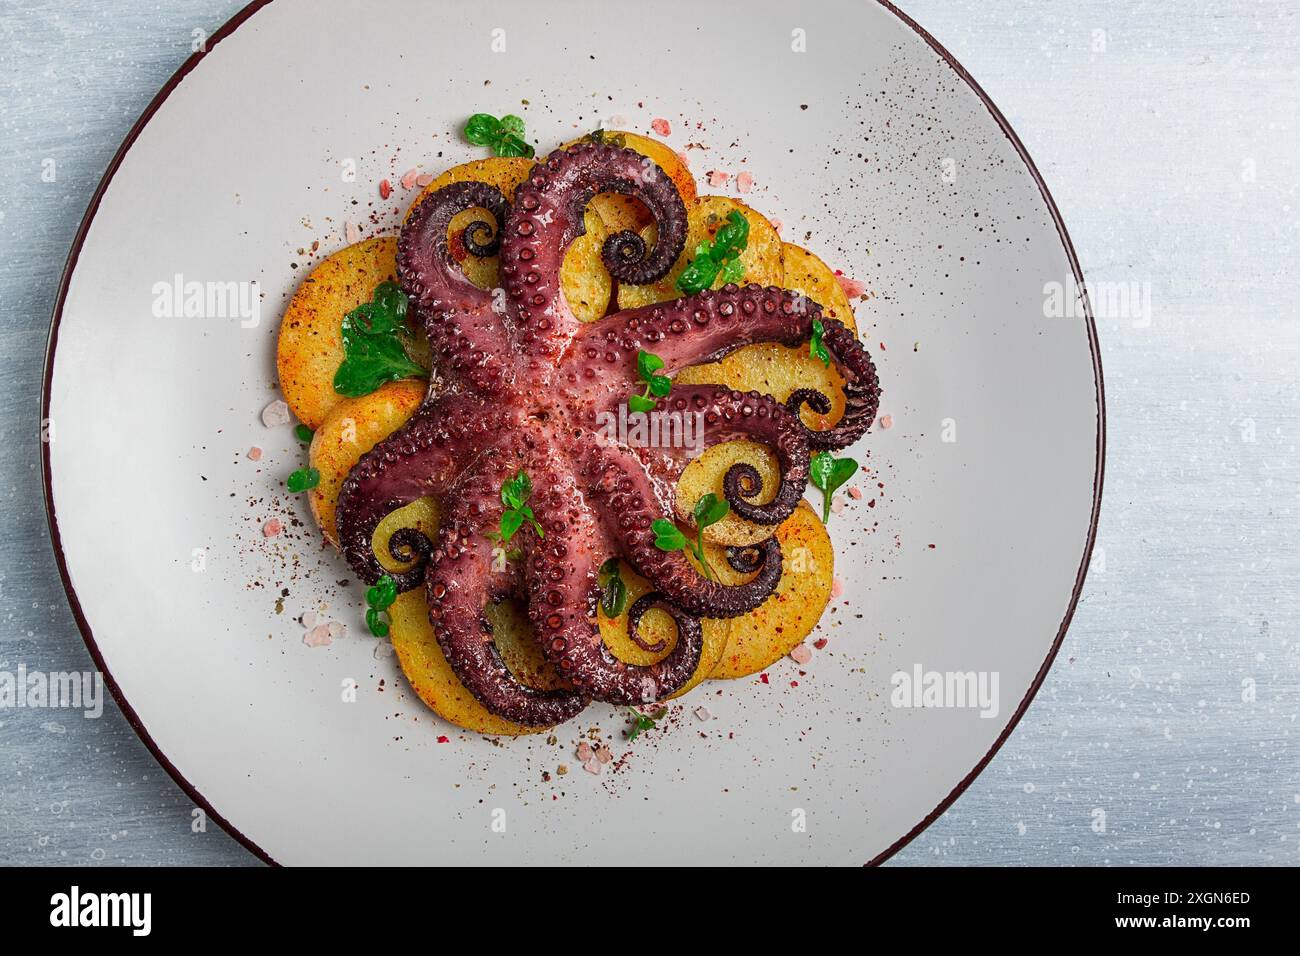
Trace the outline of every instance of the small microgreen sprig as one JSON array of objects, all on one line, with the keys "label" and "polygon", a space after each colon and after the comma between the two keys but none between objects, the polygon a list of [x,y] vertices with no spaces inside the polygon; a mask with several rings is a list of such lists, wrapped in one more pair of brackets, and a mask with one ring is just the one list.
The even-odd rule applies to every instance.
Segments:
[{"label": "small microgreen sprig", "polygon": [[691,295],[712,287],[719,276],[724,283],[739,282],[744,278],[745,268],[739,257],[745,251],[748,241],[749,223],[740,212],[734,210],[728,214],[727,222],[719,228],[713,240],[700,243],[695,250],[695,257],[677,279],[676,286],[681,293]]},{"label": "small microgreen sprig", "polygon": [[386,637],[389,633],[389,624],[380,614],[385,614],[397,598],[397,586],[393,577],[384,574],[366,593],[367,608],[365,619],[370,632],[377,637]]},{"label": "small microgreen sprig", "polygon": [[698,500],[692,512],[698,534],[693,542],[669,519],[658,519],[652,523],[652,529],[656,535],[655,547],[668,552],[682,550],[692,553],[700,563],[706,577],[713,580],[714,574],[705,556],[703,534],[705,528],[720,521],[729,513],[730,507],[727,501],[709,492]]},{"label": "small microgreen sprig", "polygon": [[495,155],[501,157],[517,157],[532,158],[535,154],[534,147],[524,140],[525,126],[523,119],[516,115],[508,114],[500,118],[484,113],[476,113],[468,119],[463,130],[464,137],[472,144],[491,148]]},{"label": "small microgreen sprig", "polygon": [[369,394],[387,382],[428,375],[426,370],[408,356],[402,339],[409,333],[406,322],[409,299],[406,294],[395,282],[385,282],[376,287],[371,301],[363,303],[345,315],[341,329],[345,357],[334,377],[334,391],[349,397],[359,397]]},{"label": "small microgreen sprig", "polygon": [[308,426],[304,424],[299,424],[294,428],[294,433],[296,437],[301,443],[310,444],[314,437],[314,431]]},{"label": "small microgreen sprig", "polygon": [[620,574],[620,563],[618,558],[609,558],[599,569],[598,579],[602,592],[600,607],[607,618],[615,618],[624,612],[627,601],[627,587]]},{"label": "small microgreen sprig", "polygon": [[314,488],[319,484],[321,476],[318,469],[311,467],[297,469],[289,475],[286,481],[287,488],[291,493],[298,494]]},{"label": "small microgreen sprig", "polygon": [[530,477],[521,469],[515,476],[503,482],[500,491],[500,497],[505,509],[500,520],[499,542],[504,546],[527,520],[532,525],[539,539],[544,537],[544,533],[531,508],[526,502],[531,495],[533,489]]},{"label": "small microgreen sprig", "polygon": [[658,707],[648,715],[636,709],[630,709],[631,723],[627,731],[627,736],[629,743],[633,741],[644,731],[655,729],[658,719],[662,719],[667,713],[667,707]]},{"label": "small microgreen sprig", "polygon": [[628,408],[634,412],[651,412],[655,406],[655,399],[649,396],[665,397],[670,393],[672,383],[670,377],[655,373],[666,366],[664,360],[655,354],[640,350],[637,357],[637,367],[638,377],[646,383],[644,392],[640,395],[631,395],[628,399]]},{"label": "small microgreen sprig", "polygon": [[812,335],[809,346],[809,353],[811,357],[820,359],[828,368],[831,362],[831,356],[823,341],[825,328],[820,319],[814,319],[812,323]]},{"label": "small microgreen sprig", "polygon": [[811,483],[823,492],[823,522],[829,522],[833,493],[855,475],[859,466],[857,462],[850,458],[835,459],[829,452],[819,451],[812,456],[809,470]]}]

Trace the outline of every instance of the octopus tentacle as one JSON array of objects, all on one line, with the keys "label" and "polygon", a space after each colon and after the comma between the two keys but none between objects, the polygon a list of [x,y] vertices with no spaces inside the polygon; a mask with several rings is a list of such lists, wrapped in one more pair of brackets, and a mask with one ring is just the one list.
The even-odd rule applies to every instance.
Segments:
[{"label": "octopus tentacle", "polygon": [[[571,343],[560,372],[581,387],[574,399],[600,405],[618,401],[637,385],[636,354],[643,349],[661,356],[665,363],[663,374],[671,375],[688,366],[714,361],[744,346],[762,341],[791,345],[810,340],[814,321],[822,322],[824,342],[845,382],[846,414],[833,429],[819,432],[807,429],[813,448],[842,448],[859,438],[874,420],[881,390],[872,358],[852,330],[825,315],[821,306],[799,293],[775,287],[728,285],[722,289],[623,311],[584,328]],[[816,403],[805,389],[800,395],[800,402]]]},{"label": "octopus tentacle", "polygon": [[484,613],[486,606],[509,595],[516,587],[517,573],[493,571],[494,551],[492,541],[483,534],[498,523],[502,510],[496,492],[502,473],[500,455],[480,468],[466,475],[453,491],[454,507],[441,517],[437,545],[427,570],[427,597],[430,621],[443,654],[461,682],[491,713],[524,726],[543,727],[561,723],[578,714],[590,700],[581,692],[570,690],[541,691],[523,684],[506,666],[492,638],[491,627]]},{"label": "octopus tentacle", "polygon": [[701,575],[680,551],[663,551],[656,546],[652,522],[672,513],[655,479],[639,459],[622,450],[602,444],[590,454],[579,477],[620,552],[639,574],[648,579],[670,602],[692,616],[722,618],[742,615],[761,605],[774,590],[782,574],[782,552],[774,536],[755,546],[762,556],[755,579],[739,585],[725,585]]},{"label": "octopus tentacle", "polygon": [[416,564],[402,572],[388,572],[371,548],[376,527],[387,514],[424,496],[441,497],[465,465],[465,449],[482,447],[513,427],[514,416],[464,396],[444,396],[438,404],[427,400],[408,422],[361,457],[340,488],[336,512],[339,546],[357,576],[370,585],[386,574],[392,575],[400,591],[412,590],[422,582],[431,544],[417,529],[402,529],[388,543],[392,558],[401,561],[413,560]]},{"label": "octopus tentacle", "polygon": [[553,461],[530,462],[535,484],[550,489],[538,499],[536,512],[545,536],[539,538],[531,528],[525,528],[525,580],[529,598],[529,613],[545,655],[577,686],[596,699],[617,704],[646,704],[666,697],[682,687],[697,668],[703,647],[702,629],[698,618],[671,607],[678,630],[677,642],[665,658],[649,666],[637,666],[616,659],[603,642],[597,623],[598,568],[612,550],[599,518],[585,500],[572,472]]},{"label": "octopus tentacle", "polygon": [[[777,457],[781,476],[779,487],[771,502],[757,505],[750,500],[762,493],[762,480],[755,467],[743,462],[733,465],[724,476],[723,487],[725,497],[734,512],[742,518],[759,524],[776,525],[788,518],[802,498],[809,476],[809,449],[806,429],[795,415],[773,398],[754,391],[744,393],[715,385],[675,386],[669,396],[656,401],[656,412],[680,415],[698,414],[703,430],[703,440],[692,451],[739,439],[747,439],[769,446]],[[686,464],[686,449],[665,447],[652,452],[652,459],[672,459],[669,475],[676,480]]]},{"label": "octopus tentacle", "polygon": [[503,324],[495,311],[491,294],[470,282],[452,259],[447,234],[452,218],[465,209],[485,207],[498,222],[496,233],[486,222],[476,221],[466,228],[462,243],[475,256],[495,255],[500,243],[500,231],[508,220],[510,206],[497,188],[481,182],[456,182],[431,193],[420,202],[401,229],[397,249],[398,275],[403,288],[412,298],[413,313],[426,331],[438,374],[469,379],[474,386],[485,392],[498,392],[512,384],[515,360],[500,348],[504,335]]},{"label": "octopus tentacle", "polygon": [[585,232],[584,210],[594,194],[613,191],[631,195],[646,204],[657,227],[657,240],[649,251],[639,235],[627,230],[607,238],[601,254],[612,276],[620,281],[636,283],[653,282],[667,273],[682,251],[686,235],[686,210],[675,184],[654,162],[635,151],[617,146],[583,142],[555,152],[534,167],[529,179],[517,188],[501,248],[501,276],[523,349],[541,355],[557,356],[581,325],[563,298],[559,272],[568,246]]}]

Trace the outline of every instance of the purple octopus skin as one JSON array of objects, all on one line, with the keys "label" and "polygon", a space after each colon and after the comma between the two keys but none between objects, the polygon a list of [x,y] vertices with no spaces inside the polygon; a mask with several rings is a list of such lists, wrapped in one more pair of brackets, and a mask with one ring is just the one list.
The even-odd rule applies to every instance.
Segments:
[{"label": "purple octopus skin", "polygon": [[[637,390],[637,350],[660,354],[668,375],[755,342],[806,343],[816,322],[846,384],[846,414],[831,430],[809,430],[799,417],[803,405],[825,413],[830,401],[816,390],[800,389],[783,404],[770,396],[705,385],[676,387],[656,405],[658,411],[701,411],[707,444],[744,437],[770,445],[780,464],[781,482],[771,502],[755,505],[759,475],[746,465],[734,465],[724,480],[724,494],[739,516],[773,526],[793,512],[806,484],[811,450],[842,448],[863,434],[875,416],[880,392],[874,365],[852,332],[802,295],[777,288],[733,285],[666,303],[619,312],[588,326],[577,320],[561,293],[560,270],[568,245],[583,232],[584,208],[596,192],[621,191],[643,202],[654,218],[658,235],[652,250],[633,232],[619,233],[605,242],[603,260],[618,281],[644,283],[664,277],[683,250],[687,214],[673,182],[645,156],[613,145],[582,143],[538,162],[509,205],[498,191],[483,183],[454,183],[425,197],[403,227],[398,244],[398,276],[412,300],[411,315],[429,338],[435,366],[427,397],[410,421],[362,457],[343,484],[337,510],[340,546],[357,575],[370,584],[386,572],[372,549],[373,533],[384,515],[425,495],[439,499],[442,520],[435,545],[413,528],[395,534],[389,550],[413,566],[393,576],[402,591],[426,584],[430,618],[443,651],[459,679],[490,712],[528,726],[548,726],[571,718],[591,699],[641,705],[669,696],[688,682],[703,649],[699,618],[746,614],[770,596],[782,574],[781,552],[775,538],[728,552],[728,563],[754,577],[735,586],[704,578],[681,553],[657,549],[651,523],[674,513],[676,480],[687,461],[677,449],[628,449],[602,434],[595,417]],[[622,557],[656,589],[633,606],[633,626],[651,605],[673,615],[679,636],[667,657],[645,668],[612,657],[598,629],[599,568],[609,557]],[[524,596],[542,651],[575,689],[543,693],[522,685],[506,668],[492,643],[483,608],[512,593]],[[487,208],[497,223],[472,225],[463,239],[472,255],[500,254],[501,299],[469,283],[450,256],[447,232],[453,215],[473,207]],[[525,523],[511,542],[523,555],[503,568],[490,534],[500,525],[500,483],[523,469],[536,489],[529,501],[543,534]]]},{"label": "purple octopus skin", "polygon": [[503,509],[497,490],[512,472],[511,459],[513,448],[496,446],[481,454],[447,495],[450,506],[441,516],[437,542],[428,564],[426,593],[431,624],[444,656],[469,691],[492,713],[525,726],[548,726],[564,722],[585,708],[589,698],[574,690],[539,691],[523,684],[507,668],[491,637],[491,628],[484,613],[488,604],[510,597],[519,587],[519,570],[507,562],[499,562],[489,532],[498,526]]}]

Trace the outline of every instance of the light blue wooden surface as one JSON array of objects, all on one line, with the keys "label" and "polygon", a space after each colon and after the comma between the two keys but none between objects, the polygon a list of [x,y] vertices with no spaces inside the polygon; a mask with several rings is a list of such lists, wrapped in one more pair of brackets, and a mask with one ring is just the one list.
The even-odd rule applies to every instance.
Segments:
[{"label": "light blue wooden surface", "polygon": [[[910,864],[1300,864],[1300,640],[1300,540],[1296,438],[1300,431],[1300,320],[1296,318],[1300,89],[1300,2],[1259,3],[981,0],[907,0],[903,7],[961,60],[1010,119],[1039,165],[1062,210],[1090,281],[1136,282],[1150,293],[1151,315],[1100,319],[1110,436],[1099,554],[1061,656],[1022,724],[986,771],[950,811],[895,859]],[[211,33],[241,5],[230,0],[170,0],[166,3],[1,0],[0,184],[0,508],[7,534],[0,560],[0,670],[84,670],[91,666],[58,581],[45,530],[39,470],[39,388],[48,320],[62,264],[89,196],[122,137],[159,87],[188,54],[194,29]],[[98,721],[65,711],[0,710],[0,864],[246,864],[254,858],[214,826],[192,833],[190,801],[167,777],[110,702]]]}]

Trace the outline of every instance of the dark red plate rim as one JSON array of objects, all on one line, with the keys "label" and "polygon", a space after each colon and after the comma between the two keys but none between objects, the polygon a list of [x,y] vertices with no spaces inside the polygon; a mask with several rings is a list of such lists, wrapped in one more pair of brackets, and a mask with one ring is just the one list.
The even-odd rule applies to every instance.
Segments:
[{"label": "dark red plate rim", "polygon": [[[1077,606],[1096,538],[1104,476],[1105,440],[1104,386],[1095,321],[1085,292],[1083,301],[1097,394],[1097,437],[1093,503],[1087,540],[1069,605],[1051,648],[1020,705],[987,753],[941,802],[905,835],[866,864],[876,867],[894,855],[934,821],[969,787],[1014,730],[1038,691],[1059,650]],[[113,157],[95,191],[77,231],[60,280],[48,338],[43,376],[41,419],[49,418],[53,363],[66,296],[83,244],[106,190],[137,137],[175,88],[218,44],[272,0],[252,0],[209,38],[205,51],[192,54],[170,78],[137,119]],[[50,539],[63,586],[76,622],[92,658],[129,723],[160,764],[191,799],[254,855],[270,865],[277,861],[218,812],[163,753],[125,697],[105,662],[71,581],[63,551],[53,499],[49,445],[43,441],[41,453],[43,485]],[[1053,219],[1079,289],[1086,289],[1077,256],[1057,207],[1044,180],[1016,133],[982,88],[946,48],[889,0],[876,0],[920,36],[975,92],[1015,149],[1038,186]]]}]

